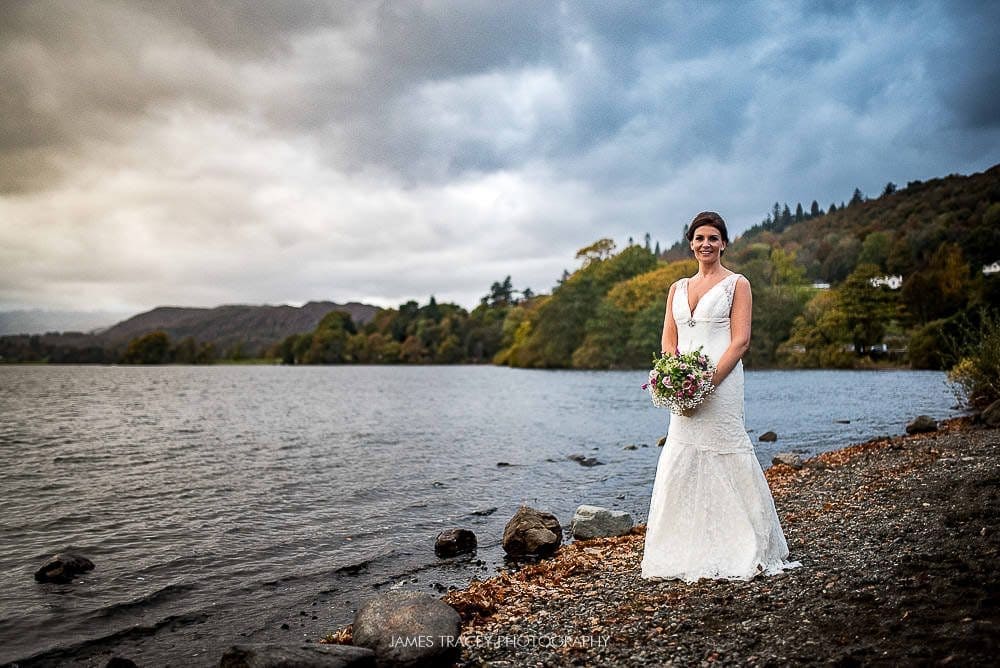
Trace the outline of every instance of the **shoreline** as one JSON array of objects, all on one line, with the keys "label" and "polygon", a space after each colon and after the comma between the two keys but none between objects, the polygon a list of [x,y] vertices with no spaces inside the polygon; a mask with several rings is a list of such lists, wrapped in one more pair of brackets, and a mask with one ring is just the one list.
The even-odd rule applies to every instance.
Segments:
[{"label": "shoreline", "polygon": [[[638,577],[645,525],[622,537],[565,542],[552,558],[455,589],[442,597],[462,617],[462,667],[522,665],[612,665],[633,666],[714,662],[765,665],[832,662],[843,665],[953,662],[958,665],[990,662],[1000,648],[1000,430],[978,427],[967,417],[943,421],[936,433],[878,438],[818,455],[797,470],[779,463],[765,471],[794,560],[802,561],[802,568],[747,581],[650,582]],[[350,626],[326,637],[333,642],[349,642]]]}]

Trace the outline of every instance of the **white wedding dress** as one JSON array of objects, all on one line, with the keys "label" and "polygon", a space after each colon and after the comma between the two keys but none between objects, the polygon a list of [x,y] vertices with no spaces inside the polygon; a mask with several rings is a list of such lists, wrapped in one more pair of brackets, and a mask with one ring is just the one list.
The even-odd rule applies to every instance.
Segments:
[{"label": "white wedding dress", "polygon": [[[744,424],[744,373],[740,361],[718,387],[689,417],[671,414],[667,439],[658,461],[648,517],[641,571],[642,578],[695,580],[703,578],[749,579],[761,573],[772,574],[801,564],[784,560],[789,553],[772,497]],[[681,279],[676,286],[671,310],[678,330],[678,350],[686,352],[700,347],[716,363],[731,343],[730,312],[738,274],[728,276],[707,291],[691,313],[688,306],[687,279]]]}]

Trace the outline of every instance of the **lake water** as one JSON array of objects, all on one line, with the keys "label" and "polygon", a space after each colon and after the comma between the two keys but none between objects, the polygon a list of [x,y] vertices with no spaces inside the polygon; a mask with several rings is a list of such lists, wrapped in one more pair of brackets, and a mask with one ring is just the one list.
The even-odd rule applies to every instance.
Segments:
[{"label": "lake water", "polygon": [[[223,650],[234,643],[312,640],[351,621],[358,603],[378,591],[401,586],[432,593],[492,574],[502,565],[502,528],[521,502],[555,513],[567,526],[577,505],[587,503],[627,510],[644,523],[659,448],[655,442],[666,432],[668,412],[653,407],[640,387],[646,372],[532,371],[483,366],[419,367],[180,367],[0,366],[0,592],[0,663],[58,664],[73,656],[84,665],[103,665],[113,653],[147,665],[216,666]],[[778,442],[756,445],[763,465],[778,451],[820,452],[886,434],[898,434],[916,413],[942,418],[958,414],[942,373],[903,371],[762,371],[746,373],[747,427],[753,434],[776,430]],[[35,584],[32,574],[52,553],[74,550],[92,559],[97,568],[69,585]],[[439,561],[432,553],[435,535],[451,526],[473,528],[481,545],[475,560]],[[604,465],[587,468],[567,459],[572,453],[596,456]]]}]

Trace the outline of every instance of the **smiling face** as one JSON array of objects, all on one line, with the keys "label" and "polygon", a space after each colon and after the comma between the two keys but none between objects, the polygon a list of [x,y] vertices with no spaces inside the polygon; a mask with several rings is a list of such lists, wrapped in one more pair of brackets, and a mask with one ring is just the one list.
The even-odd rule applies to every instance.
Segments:
[{"label": "smiling face", "polygon": [[701,262],[718,262],[722,252],[725,248],[726,244],[720,231],[715,227],[711,225],[701,225],[695,229],[690,242],[690,246],[696,258]]}]

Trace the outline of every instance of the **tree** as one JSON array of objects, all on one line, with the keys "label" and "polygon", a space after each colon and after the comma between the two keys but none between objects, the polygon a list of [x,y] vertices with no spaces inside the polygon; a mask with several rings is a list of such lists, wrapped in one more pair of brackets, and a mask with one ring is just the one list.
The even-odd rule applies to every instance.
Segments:
[{"label": "tree", "polygon": [[163,331],[155,331],[131,340],[122,361],[127,364],[163,364],[169,362],[170,342],[168,335]]},{"label": "tree", "polygon": [[778,229],[781,230],[787,229],[787,227],[791,225],[792,221],[792,216],[791,212],[787,203],[783,207],[781,214],[781,221]]},{"label": "tree", "polygon": [[946,243],[938,247],[925,266],[909,275],[902,287],[902,298],[906,306],[908,314],[918,323],[925,323],[938,319],[948,317],[965,309],[971,296],[969,268],[963,256],[961,248],[954,244]]},{"label": "tree", "polygon": [[582,259],[584,268],[592,262],[605,260],[611,257],[614,253],[616,245],[612,239],[608,238],[602,238],[594,243],[578,250],[576,254],[576,259]]},{"label": "tree", "polygon": [[897,185],[890,181],[886,184],[881,196],[884,197],[894,194],[897,190]]},{"label": "tree", "polygon": [[838,292],[839,304],[845,315],[847,327],[856,353],[861,354],[873,345],[881,342],[889,322],[898,315],[898,298],[894,292],[883,286],[872,285],[872,280],[880,276],[881,270],[874,264],[860,264],[845,281]]},{"label": "tree", "polygon": [[645,235],[644,239],[645,241],[644,246],[645,250],[650,251],[651,251],[651,234],[647,232]]},{"label": "tree", "polygon": [[813,199],[810,209],[810,217],[814,218],[823,215],[823,213],[819,206],[817,201]]},{"label": "tree", "polygon": [[876,265],[882,270],[884,270],[892,247],[892,241],[888,233],[880,231],[876,231],[868,234],[865,238],[857,262],[860,264],[871,264]]},{"label": "tree", "polygon": [[795,213],[795,222],[800,223],[805,220],[805,216],[803,208],[800,201],[797,205]]},{"label": "tree", "polygon": [[174,363],[181,364],[195,364],[198,353],[198,349],[196,341],[193,337],[189,336],[181,340],[172,350],[170,356]]},{"label": "tree", "polygon": [[657,241],[655,245],[654,254],[657,258],[659,258],[661,254],[661,250],[659,241]]}]

